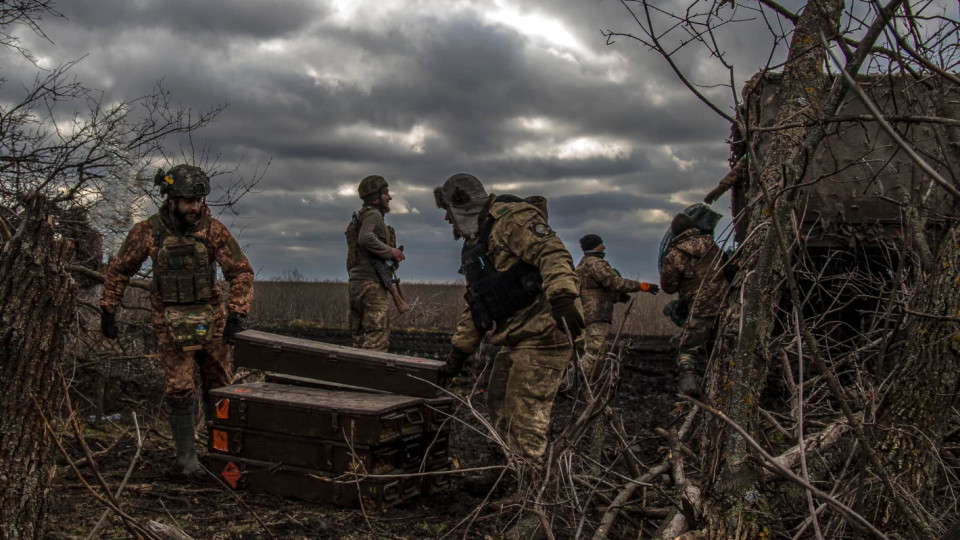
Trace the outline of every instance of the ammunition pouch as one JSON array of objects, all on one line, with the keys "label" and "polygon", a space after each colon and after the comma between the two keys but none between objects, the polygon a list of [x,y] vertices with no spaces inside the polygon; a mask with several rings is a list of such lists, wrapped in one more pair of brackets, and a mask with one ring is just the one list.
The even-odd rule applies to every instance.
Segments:
[{"label": "ammunition pouch", "polygon": [[161,301],[166,304],[189,304],[208,300],[212,297],[215,283],[214,269],[210,262],[207,249],[199,239],[191,236],[180,237],[171,235],[164,238],[158,250],[154,271],[154,283]]},{"label": "ammunition pouch", "polygon": [[501,320],[534,303],[542,291],[542,278],[538,268],[524,262],[520,262],[503,272],[497,271],[487,254],[487,242],[483,241],[478,243],[472,248],[465,248],[462,254],[461,273],[465,276],[467,289],[464,297],[469,307],[474,324],[480,330],[486,332],[494,328],[496,321]]},{"label": "ammunition pouch", "polygon": [[193,305],[170,305],[166,306],[163,314],[164,320],[173,338],[173,344],[179,348],[202,345],[209,341],[214,332],[214,314],[212,306],[208,304],[197,304]]}]

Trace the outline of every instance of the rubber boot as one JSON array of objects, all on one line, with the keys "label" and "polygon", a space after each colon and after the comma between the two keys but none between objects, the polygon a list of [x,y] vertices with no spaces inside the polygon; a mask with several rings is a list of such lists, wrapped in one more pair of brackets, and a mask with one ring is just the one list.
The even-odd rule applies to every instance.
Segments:
[{"label": "rubber boot", "polygon": [[198,461],[195,443],[195,431],[194,427],[196,410],[196,404],[192,396],[184,398],[178,398],[167,396],[166,402],[171,431],[176,448],[176,463],[178,471],[186,476],[195,475],[201,471],[200,465]]}]

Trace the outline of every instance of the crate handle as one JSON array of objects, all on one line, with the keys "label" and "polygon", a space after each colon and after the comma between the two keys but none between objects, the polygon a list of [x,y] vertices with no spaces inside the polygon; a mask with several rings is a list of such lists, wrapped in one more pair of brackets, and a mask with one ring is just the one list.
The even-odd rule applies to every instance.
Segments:
[{"label": "crate handle", "polygon": [[406,412],[406,417],[407,421],[412,424],[420,424],[424,423],[424,415],[422,411],[418,409]]},{"label": "crate handle", "polygon": [[388,503],[394,501],[398,499],[400,494],[399,481],[394,481],[383,486],[383,502]]}]

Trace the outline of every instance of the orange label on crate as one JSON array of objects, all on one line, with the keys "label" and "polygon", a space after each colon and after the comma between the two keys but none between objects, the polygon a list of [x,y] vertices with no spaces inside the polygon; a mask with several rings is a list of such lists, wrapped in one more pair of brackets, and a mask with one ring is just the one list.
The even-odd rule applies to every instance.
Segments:
[{"label": "orange label on crate", "polygon": [[236,488],[239,480],[241,476],[241,473],[239,469],[233,462],[229,462],[224,469],[221,474],[221,475],[231,488]]},{"label": "orange label on crate", "polygon": [[253,389],[248,387],[243,387],[241,388],[237,388],[233,389],[234,393],[242,394],[247,393],[252,393]]},{"label": "orange label on crate", "polygon": [[219,419],[229,419],[229,406],[230,402],[229,399],[221,399],[215,404],[216,410],[216,417]]},{"label": "orange label on crate", "polygon": [[227,452],[228,450],[228,433],[224,431],[214,429],[212,430],[213,442],[213,446],[215,450]]}]

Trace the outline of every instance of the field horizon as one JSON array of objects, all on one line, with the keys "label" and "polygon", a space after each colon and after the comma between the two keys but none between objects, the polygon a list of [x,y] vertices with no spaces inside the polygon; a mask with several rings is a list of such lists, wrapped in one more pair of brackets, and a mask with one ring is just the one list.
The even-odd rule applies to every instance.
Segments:
[{"label": "field horizon", "polygon": [[[253,305],[248,319],[251,324],[299,320],[309,321],[319,326],[347,328],[349,308],[347,281],[333,280],[269,280],[255,281]],[[413,309],[402,315],[391,309],[391,328],[452,331],[465,307],[463,282],[411,282],[401,283],[404,296]],[[678,329],[662,312],[665,304],[677,296],[662,293],[655,296],[643,293],[633,293],[634,304],[624,322],[627,304],[617,304],[614,314],[613,329],[617,329],[623,321],[623,334],[641,336],[667,336],[676,334]]]}]

